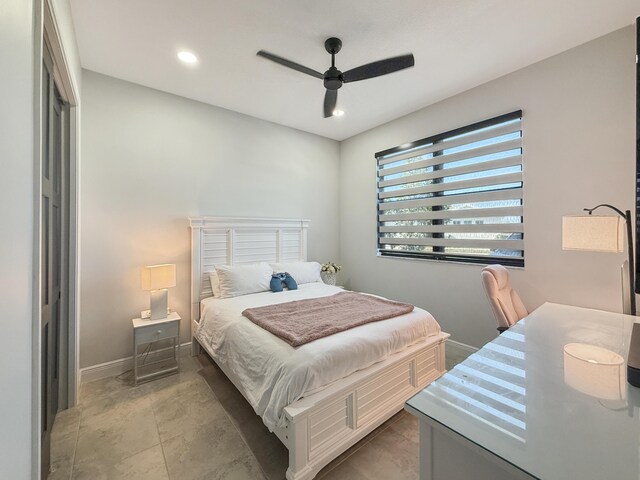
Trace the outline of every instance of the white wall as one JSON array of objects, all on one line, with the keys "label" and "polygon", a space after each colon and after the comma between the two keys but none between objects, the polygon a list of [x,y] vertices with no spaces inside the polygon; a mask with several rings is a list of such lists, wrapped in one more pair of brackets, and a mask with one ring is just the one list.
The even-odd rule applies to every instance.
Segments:
[{"label": "white wall", "polygon": [[[39,150],[36,114],[34,96],[39,90],[40,43],[42,31],[40,10],[42,5],[41,1],[3,0],[0,4],[0,63],[3,72],[0,77],[3,107],[0,111],[0,196],[2,233],[0,240],[0,309],[3,313],[4,346],[0,349],[0,383],[6,386],[0,398],[0,478],[22,479],[39,478],[39,386],[38,362],[32,361],[38,354],[33,350],[39,341],[39,329],[34,329],[33,325],[39,325],[38,311],[33,308],[33,302],[38,300],[38,269],[34,257],[38,251],[33,240],[39,238],[36,230],[39,194],[35,189],[38,174],[36,154]],[[65,53],[72,71],[73,81],[79,87],[80,77],[79,60],[68,0],[53,0],[53,6]]]},{"label": "white wall", "polygon": [[429,310],[453,339],[479,347],[495,336],[495,324],[480,282],[481,266],[376,257],[376,169],[374,152],[515,110],[523,109],[524,176],[525,269],[511,269],[515,285],[529,308],[534,308],[547,301],[564,303],[615,311],[621,311],[619,266],[624,259],[623,255],[561,251],[561,217],[604,202],[633,211],[635,182],[635,37],[633,27],[628,27],[576,48],[438,103],[349,139],[341,143],[341,203],[340,244],[344,275],[353,289],[367,291],[414,303]]},{"label": "white wall", "polygon": [[131,319],[148,307],[149,295],[140,288],[140,266],[161,263],[177,263],[178,286],[169,292],[169,305],[182,315],[182,341],[189,340],[190,238],[187,217],[198,215],[310,218],[308,258],[322,261],[338,258],[338,180],[339,146],[337,142],[222,109],[83,70],[81,252],[81,368],[131,356]]},{"label": "white wall", "polygon": [[0,351],[0,384],[5,386],[0,397],[0,478],[29,479],[31,470],[31,417],[32,291],[34,190],[33,185],[34,165],[33,92],[34,84],[33,61],[34,57],[33,22],[33,5],[23,0],[3,0],[0,4],[0,63],[2,70],[0,89],[2,108],[0,112],[0,163],[2,171],[0,178],[0,223],[2,227],[0,238],[0,307],[2,313],[3,342]]}]

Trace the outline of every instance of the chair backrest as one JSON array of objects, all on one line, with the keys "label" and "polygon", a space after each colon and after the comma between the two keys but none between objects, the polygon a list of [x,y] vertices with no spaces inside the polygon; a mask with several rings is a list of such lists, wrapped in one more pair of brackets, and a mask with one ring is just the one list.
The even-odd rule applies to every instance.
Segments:
[{"label": "chair backrest", "polygon": [[501,265],[488,265],[482,271],[482,281],[498,324],[498,330],[502,331],[507,329],[513,325],[522,318],[529,314],[516,291],[512,288],[510,276],[508,270]]}]

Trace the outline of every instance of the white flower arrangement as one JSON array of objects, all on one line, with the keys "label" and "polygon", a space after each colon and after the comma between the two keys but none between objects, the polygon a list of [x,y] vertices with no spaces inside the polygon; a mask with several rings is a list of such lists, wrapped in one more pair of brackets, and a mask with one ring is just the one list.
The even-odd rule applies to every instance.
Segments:
[{"label": "white flower arrangement", "polygon": [[332,262],[328,262],[321,265],[321,271],[334,274],[340,271],[342,267]]}]

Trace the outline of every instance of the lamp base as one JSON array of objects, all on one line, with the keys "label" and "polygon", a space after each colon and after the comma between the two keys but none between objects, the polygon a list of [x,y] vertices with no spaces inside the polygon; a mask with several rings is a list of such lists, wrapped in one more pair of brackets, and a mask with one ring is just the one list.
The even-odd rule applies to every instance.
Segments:
[{"label": "lamp base", "polygon": [[152,290],[150,293],[150,319],[153,320],[162,319],[167,317],[168,297],[168,289],[162,289],[160,290]]},{"label": "lamp base", "polygon": [[627,379],[628,383],[636,387],[640,387],[640,323],[633,323],[631,338],[629,344],[629,352],[627,362]]},{"label": "lamp base", "polygon": [[[142,310],[140,313],[140,318],[144,320],[150,320],[151,311],[148,309],[146,310]],[[167,308],[167,317],[172,313],[170,308]]]}]

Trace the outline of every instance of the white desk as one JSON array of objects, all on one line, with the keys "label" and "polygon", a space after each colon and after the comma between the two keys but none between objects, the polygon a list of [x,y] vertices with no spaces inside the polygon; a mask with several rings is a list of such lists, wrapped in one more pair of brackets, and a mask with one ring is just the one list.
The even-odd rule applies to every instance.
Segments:
[{"label": "white desk", "polygon": [[640,479],[640,390],[627,384],[623,377],[620,398],[615,400],[598,398],[574,389],[565,382],[564,345],[574,342],[599,346],[620,354],[626,359],[631,328],[636,317],[582,308],[547,303],[409,400],[405,408],[420,419],[421,480],[485,480],[520,479],[569,480]]}]

